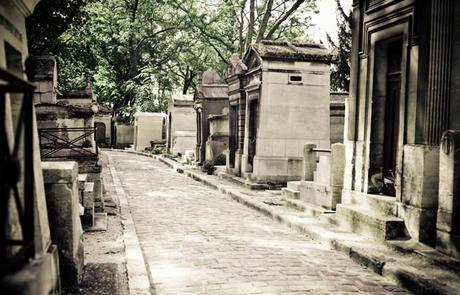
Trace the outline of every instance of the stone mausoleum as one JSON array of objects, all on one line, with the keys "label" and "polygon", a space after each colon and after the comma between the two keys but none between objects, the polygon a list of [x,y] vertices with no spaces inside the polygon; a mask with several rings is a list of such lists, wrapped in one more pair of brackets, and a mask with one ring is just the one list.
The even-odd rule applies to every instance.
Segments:
[{"label": "stone mausoleum", "polygon": [[243,58],[243,63],[247,66],[244,89],[245,93],[245,114],[239,114],[240,118],[244,116],[244,143],[241,166],[241,174],[252,182],[265,183],[269,182],[282,183],[292,180],[299,180],[302,172],[302,153],[305,142],[315,143],[318,147],[328,148],[330,144],[330,125],[329,118],[330,96],[330,67],[331,55],[329,51],[322,46],[314,44],[297,44],[280,41],[263,41],[251,46]]},{"label": "stone mausoleum", "polygon": [[197,130],[196,125],[196,116],[193,107],[193,96],[189,95],[173,94],[170,99],[168,105],[167,128],[166,137],[167,151],[173,155],[177,155],[179,154],[184,155],[186,151],[190,151],[194,153],[196,146],[196,134]]},{"label": "stone mausoleum", "polygon": [[460,3],[454,0],[438,1],[404,0],[398,1],[354,0],[353,5],[353,31],[350,94],[348,104],[348,120],[345,132],[346,162],[342,204],[337,205],[337,213],[340,223],[354,231],[380,239],[395,239],[407,236],[417,241],[434,246],[441,251],[460,258],[460,206],[458,150],[459,132],[450,130],[460,130],[460,32]]},{"label": "stone mausoleum", "polygon": [[210,125],[209,118],[215,115],[219,115],[223,114],[225,108],[228,112],[228,86],[221,78],[217,71],[213,70],[208,70],[203,72],[199,79],[194,99],[194,107],[196,111],[196,124],[197,128],[196,147],[196,159],[197,163],[203,163],[206,159],[206,149],[208,138],[210,134]]}]

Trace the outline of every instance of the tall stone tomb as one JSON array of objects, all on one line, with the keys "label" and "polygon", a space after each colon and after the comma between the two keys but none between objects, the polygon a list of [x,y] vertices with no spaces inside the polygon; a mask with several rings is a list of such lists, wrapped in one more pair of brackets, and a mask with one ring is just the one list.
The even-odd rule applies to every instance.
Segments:
[{"label": "tall stone tomb", "polygon": [[[311,142],[322,148],[328,148],[330,143],[330,123],[329,119],[330,95],[330,83],[329,79],[331,55],[327,49],[319,45],[313,44],[297,44],[281,41],[263,41],[251,46],[243,58],[243,62],[247,69],[236,62],[229,79],[232,83],[231,93],[233,98],[231,105],[235,106],[236,98],[242,102],[244,97],[245,108],[244,115],[240,105],[239,115],[235,115],[235,107],[231,112],[231,118],[238,117],[240,122],[231,124],[231,136],[237,135],[241,136],[244,129],[244,137],[243,142],[238,138],[239,149],[243,145],[241,163],[233,166],[241,165],[241,174],[252,182],[261,183],[273,182],[282,183],[293,180],[299,180],[302,173],[302,153],[304,142]],[[246,71],[244,79],[244,96],[242,94],[240,72]],[[230,148],[235,149],[235,139],[231,137],[233,141]],[[238,126],[244,117],[244,126]]]},{"label": "tall stone tomb", "polygon": [[2,294],[60,294],[58,251],[51,238],[39,148],[36,119],[33,104],[34,85],[26,81],[25,72],[25,61],[28,55],[25,18],[31,14],[39,0],[2,0],[0,5],[0,191],[1,198],[0,211],[0,289]]},{"label": "tall stone tomb", "polygon": [[[210,147],[215,145],[208,141],[210,134],[210,117],[223,114],[225,109],[228,111],[228,88],[225,82],[215,70],[207,70],[200,75],[194,99],[194,107],[196,111],[196,124],[197,128],[196,147],[196,157],[197,163],[203,163],[206,159],[206,146]],[[228,130],[228,119],[227,122],[227,127],[224,128]],[[227,148],[223,148],[222,151],[226,149]],[[210,151],[208,155],[212,152]]]},{"label": "tall stone tomb", "polygon": [[197,144],[196,143],[197,129],[195,112],[193,108],[193,96],[189,95],[173,94],[169,100],[168,107],[168,111],[166,127],[166,144],[168,152],[174,155],[183,155],[187,152],[192,152],[193,155]]},{"label": "tall stone tomb", "polygon": [[[340,223],[354,231],[382,240],[399,238],[406,235],[417,241],[436,247],[444,252],[459,257],[459,228],[455,216],[460,213],[457,205],[460,197],[456,185],[460,170],[456,162],[456,147],[458,143],[456,132],[443,133],[450,129],[456,130],[460,129],[460,21],[460,3],[454,0],[438,1],[430,0],[374,1],[354,0],[353,5],[353,29],[350,94],[345,134],[346,158],[342,204],[337,205],[337,213]],[[442,137],[444,149],[439,151]]]}]

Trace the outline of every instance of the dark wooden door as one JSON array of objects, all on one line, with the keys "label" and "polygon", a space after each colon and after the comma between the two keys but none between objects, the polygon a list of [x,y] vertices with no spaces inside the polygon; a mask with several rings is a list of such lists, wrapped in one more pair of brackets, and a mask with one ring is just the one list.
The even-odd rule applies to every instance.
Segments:
[{"label": "dark wooden door", "polygon": [[401,76],[399,74],[388,77],[387,84],[387,94],[385,112],[385,122],[384,145],[384,176],[393,176],[396,169],[396,164],[398,147],[399,131],[400,98],[401,82]]},{"label": "dark wooden door", "polygon": [[234,167],[235,161],[235,153],[237,149],[238,139],[238,121],[237,106],[231,106],[230,111],[230,133],[229,150],[230,154],[229,155],[229,160],[231,167]]},{"label": "dark wooden door", "polygon": [[256,154],[256,143],[257,131],[258,123],[259,111],[259,107],[258,100],[253,100],[250,102],[249,131],[249,149],[248,153],[249,159],[248,159],[250,164],[253,165],[253,161],[254,157]]},{"label": "dark wooden door", "polygon": [[105,133],[106,135],[106,127],[104,123],[103,123],[97,122],[99,123],[95,123],[96,130],[95,133],[95,138],[97,145],[101,144],[105,144],[106,142]]},{"label": "dark wooden door", "polygon": [[401,72],[402,50],[402,40],[398,40],[393,42],[389,43],[387,50],[387,64],[386,87],[384,132],[383,153],[383,178],[384,182],[383,193],[386,195],[395,196],[395,174],[397,162],[397,158],[400,126],[400,108],[401,86]]}]

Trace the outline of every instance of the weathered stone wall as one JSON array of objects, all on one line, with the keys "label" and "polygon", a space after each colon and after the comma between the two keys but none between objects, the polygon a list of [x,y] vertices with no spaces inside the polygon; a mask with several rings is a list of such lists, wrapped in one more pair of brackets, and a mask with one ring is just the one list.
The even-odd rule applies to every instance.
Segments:
[{"label": "weathered stone wall", "polygon": [[151,146],[150,142],[153,141],[163,140],[163,128],[166,115],[161,113],[138,113],[134,115],[135,119],[134,124],[134,149],[137,151],[142,151],[146,148]]}]

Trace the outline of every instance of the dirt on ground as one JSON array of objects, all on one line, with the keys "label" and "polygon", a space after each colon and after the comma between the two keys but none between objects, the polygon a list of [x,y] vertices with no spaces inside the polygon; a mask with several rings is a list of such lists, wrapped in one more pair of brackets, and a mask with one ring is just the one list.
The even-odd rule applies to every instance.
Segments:
[{"label": "dirt on ground", "polygon": [[85,264],[82,282],[79,287],[73,290],[63,290],[65,294],[117,295],[129,295],[124,241],[123,240],[123,229],[119,212],[119,201],[114,190],[112,178],[108,164],[108,159],[105,153],[101,153],[100,157],[103,168],[102,172],[104,193],[105,209],[104,211],[108,213],[107,231],[84,232],[84,248],[85,254],[84,258]]}]

